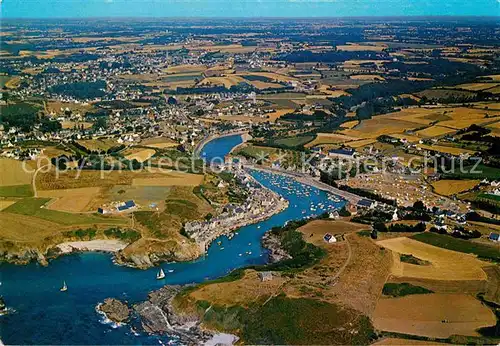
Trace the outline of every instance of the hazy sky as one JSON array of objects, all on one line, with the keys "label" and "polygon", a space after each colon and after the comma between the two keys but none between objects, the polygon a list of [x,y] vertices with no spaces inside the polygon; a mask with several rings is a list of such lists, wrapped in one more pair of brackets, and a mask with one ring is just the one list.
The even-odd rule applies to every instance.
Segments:
[{"label": "hazy sky", "polygon": [[0,0],[1,6],[0,17],[5,18],[17,18],[21,17],[36,18],[65,17],[115,17],[119,16],[134,17],[140,16],[145,17],[308,17],[379,16],[430,15],[457,15],[500,16],[500,0]]}]

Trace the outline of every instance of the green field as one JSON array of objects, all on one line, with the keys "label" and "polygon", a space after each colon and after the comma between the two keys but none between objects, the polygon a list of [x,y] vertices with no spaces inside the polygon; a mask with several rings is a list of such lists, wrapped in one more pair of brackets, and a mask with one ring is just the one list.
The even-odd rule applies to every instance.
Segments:
[{"label": "green field", "polygon": [[19,102],[21,103],[11,104],[0,107],[1,113],[4,117],[11,116],[15,116],[27,114],[33,114],[38,112],[38,111],[41,107],[41,105],[24,102]]},{"label": "green field", "polygon": [[275,153],[277,153],[277,149],[268,147],[258,147],[250,145],[247,146],[241,149],[236,152],[236,155],[240,155],[249,158],[259,159],[264,158],[269,158],[269,156]]},{"label": "green field", "polygon": [[455,251],[474,254],[481,258],[496,261],[500,261],[500,251],[498,246],[490,246],[466,240],[459,239],[446,235],[428,232],[418,234],[414,235],[410,238],[435,246]]},{"label": "green field", "polygon": [[500,195],[495,195],[491,194],[481,193],[478,197],[478,198],[482,198],[495,201],[498,202],[500,202]]},{"label": "green field", "polygon": [[32,197],[33,195],[32,186],[28,184],[26,185],[2,186],[0,186],[0,197]]},{"label": "green field", "polygon": [[51,199],[47,198],[25,198],[7,208],[2,212],[32,216],[49,221],[55,222],[64,225],[96,224],[113,224],[120,225],[127,224],[128,219],[122,218],[115,218],[107,217],[96,214],[75,214],[41,208]]},{"label": "green field", "polygon": [[434,292],[423,287],[417,286],[407,283],[386,283],[383,288],[382,293],[387,296],[398,297],[415,294],[427,294]]},{"label": "green field", "polygon": [[294,148],[302,146],[307,143],[311,141],[316,137],[313,136],[296,136],[298,137],[293,137],[281,138],[270,141],[270,144],[282,147]]},{"label": "green field", "polygon": [[0,76],[0,88],[4,88],[5,84],[12,78],[11,76],[1,75]]},{"label": "green field", "polygon": [[[460,169],[460,167],[456,167],[456,172],[443,174],[443,179],[484,179],[484,178],[492,180],[498,179],[500,176],[500,169],[498,168],[491,167],[481,164],[480,164],[475,168],[472,166],[466,166]],[[476,171],[479,173],[474,173]]]}]

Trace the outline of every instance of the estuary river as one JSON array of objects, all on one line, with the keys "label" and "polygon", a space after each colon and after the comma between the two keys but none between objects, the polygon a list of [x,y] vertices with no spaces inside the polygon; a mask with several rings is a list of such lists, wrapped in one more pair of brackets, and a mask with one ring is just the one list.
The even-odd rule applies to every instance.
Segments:
[{"label": "estuary river", "polygon": [[[34,263],[22,267],[6,264],[0,265],[0,291],[12,312],[0,317],[0,339],[7,344],[157,344],[170,341],[168,337],[149,336],[140,330],[140,321],[134,320],[129,324],[118,327],[105,321],[95,310],[96,304],[111,296],[132,303],[146,299],[148,292],[159,288],[166,284],[182,284],[200,282],[222,276],[237,268],[252,264],[264,264],[268,259],[268,253],[260,246],[260,240],[264,233],[274,226],[280,226],[291,220],[320,214],[327,210],[343,206],[345,202],[325,192],[282,176],[253,170],[254,178],[289,201],[289,207],[265,221],[239,229],[232,240],[224,236],[213,242],[205,256],[193,262],[167,263],[161,266],[168,277],[158,282],[155,278],[158,268],[141,270],[113,265],[111,255],[100,253],[88,253],[67,255],[51,261],[47,268]],[[240,135],[215,139],[205,145],[201,153],[209,160],[215,156],[223,156],[242,141]],[[67,283],[68,291],[63,293],[59,291],[64,279]]]}]

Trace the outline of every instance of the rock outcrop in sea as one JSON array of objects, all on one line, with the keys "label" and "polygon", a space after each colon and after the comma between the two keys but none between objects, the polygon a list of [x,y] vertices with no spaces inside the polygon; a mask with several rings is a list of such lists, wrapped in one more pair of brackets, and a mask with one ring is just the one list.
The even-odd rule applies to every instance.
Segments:
[{"label": "rock outcrop in sea", "polygon": [[100,311],[105,314],[108,319],[116,323],[123,323],[128,321],[130,317],[130,309],[127,304],[122,302],[119,300],[112,298],[106,298],[103,303],[98,305],[97,308]]},{"label": "rock outcrop in sea", "polygon": [[213,338],[214,333],[201,329],[200,326],[201,321],[197,315],[179,315],[175,313],[172,305],[172,301],[176,294],[180,292],[182,286],[166,286],[156,291],[150,293],[147,300],[139,304],[134,305],[134,309],[140,316],[143,328],[149,333],[154,334],[167,334],[173,336],[178,337],[181,343],[185,344],[194,345],[202,344]]}]

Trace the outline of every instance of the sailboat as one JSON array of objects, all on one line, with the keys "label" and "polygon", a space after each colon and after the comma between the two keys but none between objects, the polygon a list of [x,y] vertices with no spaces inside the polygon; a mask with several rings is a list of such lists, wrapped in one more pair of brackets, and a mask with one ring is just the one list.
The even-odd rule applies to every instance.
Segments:
[{"label": "sailboat", "polygon": [[65,281],[63,281],[63,285],[61,289],[59,290],[62,292],[68,291],[67,290],[68,288]]},{"label": "sailboat", "polygon": [[164,269],[159,269],[161,270],[157,273],[156,277],[159,281],[160,280],[165,278],[165,274],[163,270]]}]

